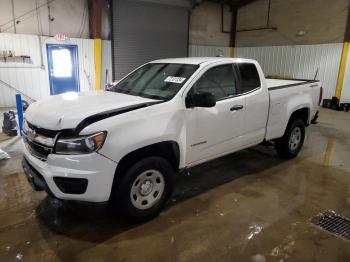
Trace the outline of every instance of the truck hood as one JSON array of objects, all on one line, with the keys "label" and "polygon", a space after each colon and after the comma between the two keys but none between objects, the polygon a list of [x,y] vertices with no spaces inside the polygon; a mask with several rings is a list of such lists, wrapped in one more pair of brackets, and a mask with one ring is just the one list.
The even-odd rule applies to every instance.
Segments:
[{"label": "truck hood", "polygon": [[[146,104],[154,102],[160,102],[160,100],[156,100],[135,96],[113,92],[99,91],[93,91],[91,92],[85,92],[77,93],[71,92],[53,96],[34,103],[29,106],[25,114],[25,119],[30,123],[38,127],[51,130],[74,129],[84,120],[95,115],[99,115],[98,120],[124,112],[139,108]],[[106,117],[102,117],[104,113]]]}]

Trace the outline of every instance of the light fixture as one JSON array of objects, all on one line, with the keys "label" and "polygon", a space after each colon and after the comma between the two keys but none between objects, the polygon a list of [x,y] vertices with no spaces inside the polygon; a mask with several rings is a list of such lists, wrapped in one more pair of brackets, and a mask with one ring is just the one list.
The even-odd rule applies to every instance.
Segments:
[{"label": "light fixture", "polygon": [[306,35],[306,31],[301,30],[299,31],[298,31],[296,35],[300,37],[305,36]]}]

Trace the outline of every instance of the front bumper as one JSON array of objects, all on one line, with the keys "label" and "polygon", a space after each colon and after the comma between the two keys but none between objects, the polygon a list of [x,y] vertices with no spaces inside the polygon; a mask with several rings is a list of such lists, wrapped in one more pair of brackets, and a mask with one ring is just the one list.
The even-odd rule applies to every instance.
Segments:
[{"label": "front bumper", "polygon": [[39,160],[31,154],[24,143],[22,142],[24,157],[22,164],[29,182],[35,190],[44,190],[50,194],[60,199],[94,202],[104,202],[109,200],[110,195],[117,163],[97,153],[93,153],[84,155],[60,155],[50,154],[46,161]]}]

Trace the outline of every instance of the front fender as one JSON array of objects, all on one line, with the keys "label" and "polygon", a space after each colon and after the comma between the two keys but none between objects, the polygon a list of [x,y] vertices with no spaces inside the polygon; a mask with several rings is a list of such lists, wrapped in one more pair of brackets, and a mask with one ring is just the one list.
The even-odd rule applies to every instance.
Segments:
[{"label": "front fender", "polygon": [[185,144],[183,135],[184,123],[184,110],[179,109],[178,105],[172,101],[155,105],[108,118],[92,124],[84,129],[80,134],[86,134],[101,131],[107,131],[107,137],[103,146],[98,152],[114,161],[118,162],[126,155],[138,149],[157,143],[167,141],[173,141],[178,144],[180,152],[180,167],[183,161]]}]

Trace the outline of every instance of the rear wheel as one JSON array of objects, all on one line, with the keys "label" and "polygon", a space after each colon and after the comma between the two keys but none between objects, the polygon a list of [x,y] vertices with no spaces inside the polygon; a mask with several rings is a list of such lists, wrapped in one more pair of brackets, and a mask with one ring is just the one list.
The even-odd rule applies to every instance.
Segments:
[{"label": "rear wheel", "polygon": [[157,216],[164,206],[171,193],[173,184],[172,180],[173,178],[173,169],[168,161],[160,157],[148,157],[141,160],[136,163],[128,169],[122,178],[118,187],[115,200],[120,206],[124,214],[130,218],[139,221],[144,221]]},{"label": "rear wheel", "polygon": [[296,119],[291,121],[288,125],[285,133],[284,136],[276,140],[276,150],[279,156],[286,159],[290,159],[296,157],[300,151],[303,145],[305,136],[305,126],[304,122],[300,119]]}]

